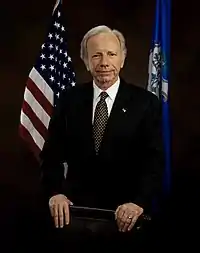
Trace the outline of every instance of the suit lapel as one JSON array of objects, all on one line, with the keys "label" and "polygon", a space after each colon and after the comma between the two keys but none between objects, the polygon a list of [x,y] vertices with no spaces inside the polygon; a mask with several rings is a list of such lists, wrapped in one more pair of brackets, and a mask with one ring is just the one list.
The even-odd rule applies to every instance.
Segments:
[{"label": "suit lapel", "polygon": [[[105,151],[110,148],[109,144],[112,140],[112,136],[120,134],[119,133],[124,131],[123,123],[126,121],[126,114],[128,110],[129,104],[131,99],[129,90],[128,85],[122,79],[120,82],[119,89],[116,96],[107,124],[102,141],[100,152],[107,152]],[[94,145],[93,134],[92,123],[93,101],[93,86],[91,81],[84,87],[80,93],[78,111],[78,117],[79,121],[77,122],[77,126],[79,126],[79,130],[81,133],[81,139],[85,142],[83,153],[88,154],[94,154]]]},{"label": "suit lapel", "polygon": [[114,102],[108,121],[104,134],[101,146],[101,151],[105,151],[108,147],[109,149],[109,141],[111,141],[113,135],[114,135],[120,132],[119,131],[124,131],[124,129],[122,130],[121,127],[122,126],[121,123],[123,123],[125,119],[128,106],[130,99],[130,93],[128,92],[127,85],[122,79],[120,82],[120,84],[119,89]]}]

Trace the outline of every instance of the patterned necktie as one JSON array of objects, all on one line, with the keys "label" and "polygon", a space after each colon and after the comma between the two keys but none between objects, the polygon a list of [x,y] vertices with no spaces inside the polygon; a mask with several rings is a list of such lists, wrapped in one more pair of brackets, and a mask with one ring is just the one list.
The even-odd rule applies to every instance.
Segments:
[{"label": "patterned necktie", "polygon": [[103,135],[106,125],[108,118],[108,110],[107,105],[105,100],[108,96],[109,95],[105,92],[101,92],[100,97],[101,97],[99,102],[97,103],[95,111],[94,118],[93,130],[94,138],[95,150],[97,154],[99,150]]}]

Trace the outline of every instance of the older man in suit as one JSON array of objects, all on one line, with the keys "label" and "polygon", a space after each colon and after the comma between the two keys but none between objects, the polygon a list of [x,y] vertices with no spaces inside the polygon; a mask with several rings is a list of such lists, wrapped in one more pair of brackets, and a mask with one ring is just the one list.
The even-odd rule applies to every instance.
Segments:
[{"label": "older man in suit", "polygon": [[[106,26],[98,26],[87,32],[81,43],[81,57],[87,69],[91,74],[93,79],[90,83],[79,84],[67,91],[63,97],[50,124],[50,135],[42,156],[43,181],[49,201],[50,210],[56,227],[62,227],[70,223],[70,204],[115,210],[115,218],[119,231],[124,232],[131,231],[138,218],[144,212],[150,211],[153,196],[158,192],[161,182],[163,163],[161,128],[161,105],[155,95],[135,85],[126,83],[119,75],[124,64],[127,52],[124,37],[120,31],[112,30]],[[68,172],[65,180],[63,173],[63,161],[68,163]]]}]

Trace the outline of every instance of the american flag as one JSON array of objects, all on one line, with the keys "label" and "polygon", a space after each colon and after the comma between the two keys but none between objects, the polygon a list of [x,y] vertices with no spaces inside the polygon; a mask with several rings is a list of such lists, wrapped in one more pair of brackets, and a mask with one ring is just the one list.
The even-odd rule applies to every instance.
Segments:
[{"label": "american flag", "polygon": [[61,0],[58,0],[54,8],[52,16],[52,20],[45,40],[41,47],[38,58],[35,64],[32,68],[29,74],[25,89],[23,102],[21,110],[19,132],[20,130],[20,136],[28,143],[30,148],[38,159],[41,151],[42,151],[48,132],[48,128],[51,117],[61,95],[65,90],[75,85],[75,73],[73,69],[72,62],[67,50],[67,44],[65,38],[66,30],[62,20],[62,4]]}]

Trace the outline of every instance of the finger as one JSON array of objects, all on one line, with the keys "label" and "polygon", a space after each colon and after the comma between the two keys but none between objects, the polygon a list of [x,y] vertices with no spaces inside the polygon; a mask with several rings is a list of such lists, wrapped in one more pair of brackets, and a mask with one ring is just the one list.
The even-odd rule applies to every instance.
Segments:
[{"label": "finger", "polygon": [[122,207],[119,211],[118,218],[117,216],[118,223],[119,231],[121,231],[125,223],[126,219],[125,216],[126,218],[126,214],[125,209],[124,211]]},{"label": "finger", "polygon": [[65,203],[63,207],[64,216],[65,220],[65,224],[68,225],[70,221],[69,214],[69,207],[67,203]]},{"label": "finger", "polygon": [[118,206],[115,212],[115,216],[117,216],[120,208],[121,208],[121,204],[120,206]]},{"label": "finger", "polygon": [[59,222],[60,227],[62,228],[64,225],[64,213],[63,215],[64,211],[63,213],[63,206],[64,208],[63,204],[59,204],[58,207]]},{"label": "finger", "polygon": [[123,216],[126,209],[124,205],[123,205],[119,207],[117,213],[116,212],[117,219],[121,219]]},{"label": "finger", "polygon": [[130,231],[134,226],[139,216],[137,215],[135,215],[132,220],[129,226],[128,227],[128,231]]},{"label": "finger", "polygon": [[[121,217],[119,227],[120,227],[120,231],[124,232],[122,231],[124,231],[124,227],[128,221],[127,215],[125,211],[124,213],[125,214]],[[129,223],[130,225],[131,220]]]},{"label": "finger", "polygon": [[72,203],[68,198],[67,201],[69,205],[73,205],[73,201]]},{"label": "finger", "polygon": [[131,223],[134,216],[134,212],[130,212],[130,210],[128,213],[126,209],[126,212],[125,212],[123,217],[122,218],[123,223],[122,232],[123,232],[127,231],[128,227]]},{"label": "finger", "polygon": [[54,217],[54,205],[50,205],[49,207],[51,216]]},{"label": "finger", "polygon": [[122,227],[121,222],[121,220],[117,218],[117,220],[116,220],[119,231],[121,231],[121,225]]},{"label": "finger", "polygon": [[121,232],[124,225],[124,223],[120,220],[118,218],[117,222],[118,228],[120,232]]},{"label": "finger", "polygon": [[59,222],[58,209],[58,205],[55,205],[53,209],[54,209],[53,214],[55,227],[58,228],[59,226]]},{"label": "finger", "polygon": [[118,207],[116,211],[117,224],[120,232],[121,231],[122,231],[128,218],[128,214],[131,212],[128,213],[128,210],[126,205],[122,205]]},{"label": "finger", "polygon": [[126,232],[128,229],[128,228],[130,225],[134,216],[134,213],[132,212],[130,213],[125,213],[123,220],[124,224],[122,228],[122,232]]},{"label": "finger", "polygon": [[[124,205],[121,209],[120,211],[119,209],[119,217],[118,215],[119,225],[120,231],[124,230],[123,229],[123,228],[127,222],[128,221],[128,217],[130,213],[128,210],[128,208]],[[131,217],[133,216],[132,214]]]},{"label": "finger", "polygon": [[129,221],[128,219],[124,224],[121,230],[122,232],[126,232],[127,231],[129,226],[130,226],[132,220]]}]

